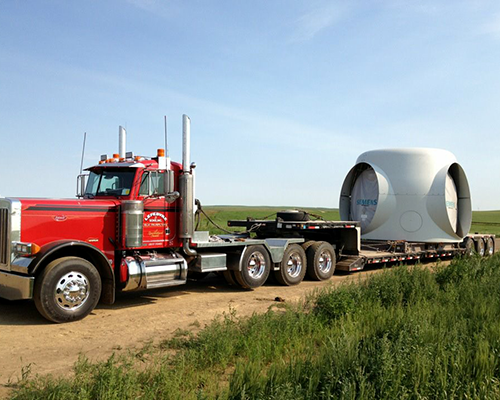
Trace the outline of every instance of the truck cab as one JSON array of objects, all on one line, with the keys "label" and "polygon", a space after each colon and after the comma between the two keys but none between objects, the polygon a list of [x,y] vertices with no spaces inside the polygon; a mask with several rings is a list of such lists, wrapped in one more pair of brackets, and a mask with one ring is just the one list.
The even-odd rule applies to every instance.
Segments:
[{"label": "truck cab", "polygon": [[195,232],[194,163],[190,163],[190,119],[183,115],[183,148],[182,163],[171,162],[160,149],[155,157],[144,157],[125,152],[124,139],[119,141],[120,152],[109,158],[103,155],[99,162],[77,177],[77,199],[60,199],[12,198],[0,199],[0,296],[10,300],[33,299],[38,310],[47,320],[60,323],[82,319],[94,309],[99,301],[112,305],[115,299],[115,291],[132,291],[186,284],[188,274],[221,273],[230,284],[252,290],[264,284],[272,272],[282,285],[298,285],[307,273],[312,280],[328,280],[334,272],[339,249],[355,251],[359,243],[359,229],[356,223],[299,220],[293,223],[296,213],[284,213],[268,226],[265,221],[243,221],[251,225],[244,234],[212,236],[207,232]]}]

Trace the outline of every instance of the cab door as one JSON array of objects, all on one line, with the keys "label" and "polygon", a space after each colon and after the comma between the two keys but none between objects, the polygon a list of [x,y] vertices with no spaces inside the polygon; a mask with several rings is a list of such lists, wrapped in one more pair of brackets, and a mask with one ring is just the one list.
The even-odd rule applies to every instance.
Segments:
[{"label": "cab door", "polygon": [[139,190],[139,197],[142,197],[144,205],[143,230],[143,247],[168,247],[168,244],[171,239],[171,223],[174,224],[175,220],[170,221],[168,206],[164,196],[158,193],[164,193],[163,187],[164,183],[164,172],[154,171],[144,171]]}]

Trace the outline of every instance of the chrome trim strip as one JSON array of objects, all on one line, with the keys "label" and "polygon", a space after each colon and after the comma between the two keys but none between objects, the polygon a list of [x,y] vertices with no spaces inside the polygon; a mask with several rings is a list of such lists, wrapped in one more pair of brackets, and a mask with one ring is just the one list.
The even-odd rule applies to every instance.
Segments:
[{"label": "chrome trim strip", "polygon": [[9,253],[10,243],[9,212],[9,208],[2,207],[0,210],[0,269],[8,269],[8,264],[10,257]]},{"label": "chrome trim strip", "polygon": [[31,299],[33,296],[34,281],[34,277],[26,277],[12,274],[5,272],[0,272],[0,297],[10,300],[14,300]]},{"label": "chrome trim strip", "polygon": [[30,265],[33,260],[33,258],[23,257],[16,257],[11,263],[11,271],[26,274],[28,274]]},{"label": "chrome trim strip", "polygon": [[21,242],[21,201],[14,199],[9,199],[11,202],[11,242],[14,241]]},{"label": "chrome trim strip", "polygon": [[7,225],[6,229],[1,230],[6,233],[7,237],[2,239],[2,251],[7,251],[7,263],[0,264],[0,270],[6,271],[10,271],[11,269],[10,265],[14,258],[14,255],[12,251],[12,241],[20,241],[21,229],[21,201],[10,198],[0,198],[0,208],[8,210],[7,217],[7,221],[4,221]]}]

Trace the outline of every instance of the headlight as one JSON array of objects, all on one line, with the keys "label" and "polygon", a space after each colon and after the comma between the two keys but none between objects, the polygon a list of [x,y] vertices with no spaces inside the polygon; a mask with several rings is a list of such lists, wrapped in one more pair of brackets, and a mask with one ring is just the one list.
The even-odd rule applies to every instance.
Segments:
[{"label": "headlight", "polygon": [[31,256],[39,252],[41,247],[34,243],[13,242],[13,252],[17,254],[15,255],[22,256]]}]

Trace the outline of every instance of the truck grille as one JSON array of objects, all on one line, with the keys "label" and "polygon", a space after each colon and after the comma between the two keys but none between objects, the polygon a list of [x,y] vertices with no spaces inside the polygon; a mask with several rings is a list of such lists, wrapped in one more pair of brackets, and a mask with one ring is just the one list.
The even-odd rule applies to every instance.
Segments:
[{"label": "truck grille", "polygon": [[0,208],[0,265],[2,264],[7,265],[9,261],[10,252],[9,239],[9,210],[4,208]]}]

